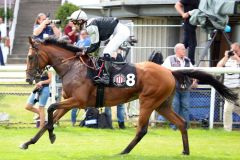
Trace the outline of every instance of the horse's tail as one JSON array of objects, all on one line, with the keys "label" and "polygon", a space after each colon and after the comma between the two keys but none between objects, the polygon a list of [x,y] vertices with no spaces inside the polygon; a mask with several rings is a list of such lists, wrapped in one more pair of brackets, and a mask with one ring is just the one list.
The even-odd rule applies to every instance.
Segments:
[{"label": "horse's tail", "polygon": [[185,83],[186,78],[193,78],[198,80],[206,84],[208,84],[212,86],[217,90],[219,94],[228,100],[235,103],[238,99],[238,96],[227,87],[217,80],[210,74],[207,73],[203,71],[193,70],[175,70],[177,71],[172,71],[172,73],[180,85]]}]

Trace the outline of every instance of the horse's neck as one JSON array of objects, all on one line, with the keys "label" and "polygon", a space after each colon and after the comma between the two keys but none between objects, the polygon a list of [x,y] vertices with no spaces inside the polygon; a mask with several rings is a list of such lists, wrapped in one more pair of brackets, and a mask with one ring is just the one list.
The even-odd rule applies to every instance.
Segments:
[{"label": "horse's neck", "polygon": [[83,65],[79,60],[73,59],[71,60],[69,60],[63,63],[57,64],[59,65],[53,66],[53,67],[58,75],[63,79],[76,79],[80,81],[81,80],[85,79],[86,77],[87,71],[86,66]]},{"label": "horse's neck", "polygon": [[59,48],[55,48],[51,50],[51,53],[48,48],[48,50],[49,64],[52,65],[57,74],[64,80],[67,84],[71,82],[71,80],[76,79],[74,80],[80,81],[84,80],[86,78],[87,70],[86,66],[82,64],[79,60],[75,58],[67,60],[70,58],[74,56],[74,54],[73,53],[63,49]]}]

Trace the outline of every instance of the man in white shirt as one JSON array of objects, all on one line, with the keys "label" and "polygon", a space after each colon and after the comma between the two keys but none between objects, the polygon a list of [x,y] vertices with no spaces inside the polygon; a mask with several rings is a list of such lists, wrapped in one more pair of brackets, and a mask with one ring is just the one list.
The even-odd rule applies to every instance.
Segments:
[{"label": "man in white shirt", "polygon": [[[229,51],[225,51],[225,54],[223,58],[218,62],[217,67],[227,67],[240,68],[240,45],[237,43],[233,43],[231,46],[231,50]],[[223,119],[224,129],[227,131],[232,131],[232,125],[233,121],[232,114],[234,112],[240,115],[240,107],[238,107],[233,103],[226,101],[225,100],[224,109]],[[231,88],[232,91],[238,94],[239,100],[240,98],[240,74],[233,74],[229,73],[224,75],[224,85],[225,85],[230,88]]]},{"label": "man in white shirt", "polygon": [[[184,85],[179,86],[177,82],[176,85],[176,91],[173,102],[173,107],[175,112],[185,119],[186,122],[189,126],[189,109],[190,105],[189,103],[190,95],[190,91],[188,91],[192,88],[196,88],[197,87],[197,83],[196,80],[191,81],[193,80],[188,79]],[[186,56],[186,49],[184,45],[185,44],[179,43],[175,45],[174,49],[175,55],[172,55],[167,57],[162,65],[168,68],[173,67],[191,67],[193,66],[190,59],[187,57]],[[174,129],[176,129],[176,126],[170,126]]]}]

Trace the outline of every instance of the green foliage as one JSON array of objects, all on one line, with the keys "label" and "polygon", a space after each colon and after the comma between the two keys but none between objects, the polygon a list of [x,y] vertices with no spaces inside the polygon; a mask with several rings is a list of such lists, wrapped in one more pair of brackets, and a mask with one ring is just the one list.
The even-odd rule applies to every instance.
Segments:
[{"label": "green foliage", "polygon": [[[13,10],[8,8],[7,9],[7,18],[8,20],[13,18]],[[4,10],[4,8],[0,8],[0,18],[1,16],[4,20],[5,15]]]},{"label": "green foliage", "polygon": [[80,9],[79,7],[71,3],[69,3],[65,2],[64,4],[57,9],[56,14],[56,18],[61,20],[62,21],[61,26],[62,27],[66,26],[66,25],[68,22],[67,17],[68,17],[75,11]]}]

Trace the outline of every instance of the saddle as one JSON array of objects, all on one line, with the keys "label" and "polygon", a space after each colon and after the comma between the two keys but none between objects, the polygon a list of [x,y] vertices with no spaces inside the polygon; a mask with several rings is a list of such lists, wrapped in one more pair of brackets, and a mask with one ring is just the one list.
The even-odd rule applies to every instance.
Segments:
[{"label": "saddle", "polygon": [[[95,85],[98,85],[106,87],[116,87],[125,88],[134,87],[136,83],[136,69],[134,65],[129,63],[120,61],[116,59],[112,59],[112,65],[110,69],[111,70],[110,75],[110,81],[109,85],[99,84],[94,81],[94,77],[95,77],[99,74],[99,70],[102,69],[101,66],[103,61],[100,59],[93,59],[92,62],[95,63],[96,69],[88,68],[87,75],[87,77],[91,79]],[[101,76],[106,73],[105,72],[103,69],[100,73],[101,75],[99,76]]]},{"label": "saddle", "polygon": [[[89,55],[80,56],[81,62],[87,66],[87,78],[91,79],[93,83],[97,86],[96,101],[95,107],[97,108],[105,106],[104,105],[104,88],[107,87],[129,88],[135,86],[137,82],[136,67],[132,64],[125,62],[123,62],[121,58],[117,57],[116,59],[112,59],[112,64],[110,76],[110,81],[109,85],[101,84],[95,82],[94,79],[98,74],[101,67],[103,61],[99,58],[90,57]],[[104,74],[104,70],[99,73]]]}]

